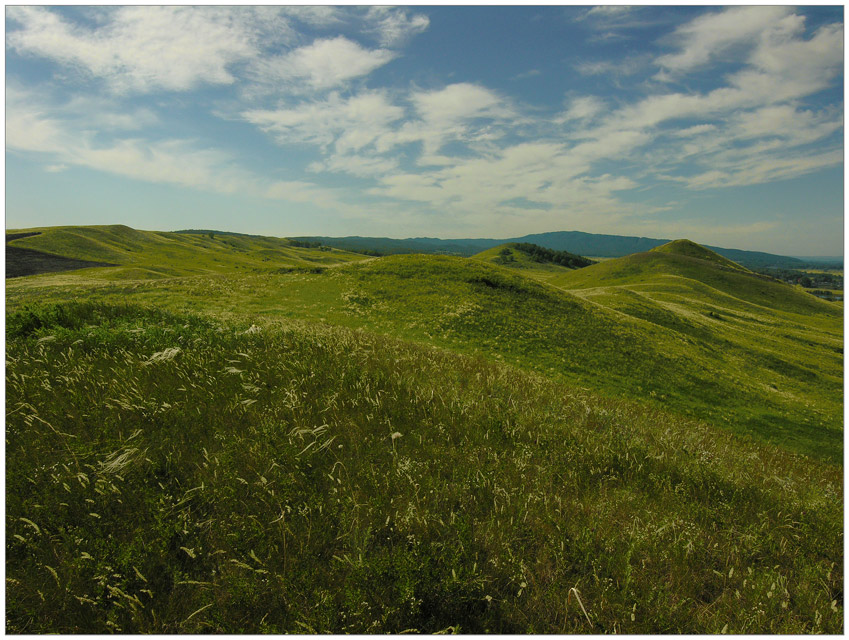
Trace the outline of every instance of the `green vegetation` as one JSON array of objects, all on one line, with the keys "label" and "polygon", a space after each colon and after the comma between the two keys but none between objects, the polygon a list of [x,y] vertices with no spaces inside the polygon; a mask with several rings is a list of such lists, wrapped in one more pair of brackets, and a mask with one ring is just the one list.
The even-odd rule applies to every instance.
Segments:
[{"label": "green vegetation", "polygon": [[842,470],[739,439],[699,423],[585,393],[505,365],[346,329],[299,323],[230,324],[140,307],[77,303],[34,307],[8,316],[7,331],[7,630],[14,633],[376,632],[437,631],[521,633],[652,632],[839,632],[842,628]]},{"label": "green vegetation", "polygon": [[711,250],[691,241],[682,239],[673,241],[655,248],[650,251],[660,253],[678,256],[683,256],[711,262],[720,267],[734,271],[749,272],[749,270],[744,268],[728,259]]},{"label": "green vegetation", "polygon": [[[650,633],[839,633],[842,629],[842,306],[747,271],[692,243],[676,242],[662,249],[571,270],[508,247],[515,262],[493,263],[503,247],[474,258],[408,255],[371,259],[287,244],[286,240],[192,233],[187,241],[244,243],[215,249],[222,263],[202,273],[188,272],[189,258],[174,265],[146,234],[140,242],[179,277],[113,278],[123,266],[7,280],[7,629],[11,632],[351,632]],[[302,261],[245,268],[244,260],[274,243]],[[182,244],[182,234],[150,234]]]},{"label": "green vegetation", "polygon": [[[484,238],[468,239],[411,238],[403,239],[368,237],[305,237],[300,240],[318,242],[324,245],[357,252],[370,251],[385,255],[416,253],[457,255],[467,257],[507,243],[533,244],[550,250],[570,252],[574,255],[601,257],[620,257],[650,250],[668,243],[668,240],[568,231],[561,231],[526,235],[522,237],[498,240]],[[708,248],[730,260],[751,269],[772,268],[800,269],[809,266],[825,267],[815,259],[808,262],[794,258],[761,252],[722,248],[709,246]]]},{"label": "green vegetation", "polygon": [[[129,299],[176,312],[204,312],[227,318],[241,318],[245,313],[317,321],[364,329],[508,363],[615,397],[625,397],[682,414],[825,459],[842,461],[842,311],[835,305],[793,288],[739,271],[720,268],[711,261],[661,252],[649,252],[572,271],[552,264],[549,270],[515,270],[461,258],[433,256],[392,256],[314,273],[302,269],[294,272],[178,278],[128,283],[71,285],[66,275],[53,286],[48,276],[42,276],[36,290],[31,282],[9,283],[6,304],[12,309],[33,299],[35,290],[39,300],[98,299],[117,302]],[[539,284],[525,274],[547,281]]]},{"label": "green vegetation", "polygon": [[811,289],[817,288],[835,291],[843,289],[843,280],[842,269],[837,268],[827,271],[820,269],[801,270],[787,269],[762,269],[758,272],[786,283],[798,284],[804,288]]},{"label": "green vegetation", "polygon": [[112,279],[149,279],[215,272],[232,272],[238,269],[252,271],[266,271],[282,267],[306,267],[318,264],[327,265],[364,259],[358,255],[339,250],[307,251],[300,244],[284,239],[209,231],[176,233],[139,231],[122,225],[107,226],[38,228],[27,231],[27,235],[9,241],[9,247],[39,251],[49,256],[57,256],[120,266],[86,274],[97,278]]},{"label": "green vegetation", "polygon": [[594,261],[568,252],[551,250],[540,246],[528,243],[509,243],[482,252],[474,256],[475,259],[486,261],[495,264],[517,268],[528,268],[539,269],[542,265],[562,267],[572,269],[579,268],[591,265]]}]

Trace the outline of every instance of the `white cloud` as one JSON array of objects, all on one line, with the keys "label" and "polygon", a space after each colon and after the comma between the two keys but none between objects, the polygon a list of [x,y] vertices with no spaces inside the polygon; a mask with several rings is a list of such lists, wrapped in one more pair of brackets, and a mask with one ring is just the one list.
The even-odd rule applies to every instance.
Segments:
[{"label": "white cloud", "polygon": [[521,80],[539,76],[543,73],[538,69],[529,69],[528,71],[522,72],[512,77],[512,80]]},{"label": "white cloud", "polygon": [[587,76],[600,75],[607,75],[620,80],[637,74],[646,70],[653,61],[650,55],[644,54],[629,54],[626,58],[615,60],[583,60],[575,64],[574,67],[579,74]]},{"label": "white cloud", "polygon": [[687,187],[698,190],[758,184],[802,176],[824,168],[837,166],[843,162],[843,150],[831,150],[821,153],[777,154],[753,159],[745,157],[735,162],[726,162],[722,169],[715,169],[690,177],[680,179]]},{"label": "white cloud", "polygon": [[406,10],[395,7],[377,6],[370,6],[365,21],[374,24],[368,30],[375,34],[381,45],[388,47],[400,46],[414,36],[425,31],[428,27],[430,22],[428,17],[423,14],[415,14],[410,16]]},{"label": "white cloud", "polygon": [[302,37],[292,26],[293,19],[319,29],[347,26],[363,35],[375,36],[384,47],[397,47],[429,26],[428,16],[396,8],[372,7],[367,10],[335,7],[294,7],[140,6],[88,8],[86,23],[72,18],[67,12],[36,6],[20,6],[7,9],[7,46],[19,54],[47,58],[82,76],[103,80],[114,93],[142,93],[159,90],[188,91],[205,84],[220,85],[235,84],[246,65],[252,78],[261,84],[284,82],[290,91],[305,83],[312,90],[326,90],[367,74],[395,58],[397,53],[387,48],[369,49],[343,36],[323,38],[293,49]]},{"label": "white cloud", "polygon": [[757,44],[761,38],[770,37],[770,32],[797,33],[802,26],[803,18],[792,13],[791,7],[769,6],[746,6],[729,8],[720,12],[703,15],[678,28],[670,38],[674,42],[679,43],[681,47],[678,52],[660,56],[656,63],[668,71],[679,73],[701,66],[737,47],[742,46],[751,48]]},{"label": "white cloud", "polygon": [[713,132],[717,129],[716,125],[710,124],[701,124],[674,131],[673,136],[681,138],[687,138],[701,135]]},{"label": "white cloud", "polygon": [[253,62],[251,72],[255,80],[269,86],[279,82],[284,83],[289,92],[298,93],[309,91],[330,89],[341,85],[352,79],[364,76],[389,62],[396,57],[395,53],[386,49],[369,50],[342,36],[329,39],[320,39],[283,55],[275,57],[258,59]]},{"label": "white cloud", "polygon": [[[842,68],[842,25],[825,25],[805,40],[802,19],[785,8],[743,7],[699,17],[675,32],[682,45],[680,53],[659,58],[658,63],[679,74],[709,63],[732,50],[741,55],[742,66],[725,77],[726,84],[705,93],[683,92],[651,95],[609,113],[595,127],[578,132],[588,144],[595,143],[606,158],[615,158],[614,146],[625,156],[639,145],[647,145],[648,151],[642,159],[643,175],[664,178],[677,175],[682,183],[695,189],[754,184],[789,178],[837,163],[841,142],[825,140],[842,128],[842,114],[832,110],[818,113],[798,108],[798,102],[828,87]],[[812,142],[820,145],[820,149],[806,149]],[[617,140],[621,144],[608,147],[609,140]]]},{"label": "white cloud", "polygon": [[[436,209],[468,217],[482,211],[530,215],[531,211],[548,211],[551,215],[571,209],[588,214],[614,212],[617,202],[612,192],[633,188],[637,184],[627,177],[604,174],[597,176],[579,175],[587,169],[587,159],[558,143],[535,142],[512,145],[487,157],[456,159],[451,166],[415,174],[394,174],[381,178],[380,185],[369,191],[374,195],[425,203]],[[517,198],[539,203],[539,210],[507,204]]]},{"label": "white cloud", "polygon": [[469,118],[484,117],[503,117],[509,115],[509,110],[505,109],[502,100],[493,92],[478,85],[467,83],[451,84],[440,90],[414,93],[411,98],[420,117],[427,122],[436,123],[450,123]]},{"label": "white cloud", "polygon": [[340,7],[329,6],[325,5],[294,5],[281,7],[283,13],[313,27],[328,28],[336,26],[344,23],[344,16]]},{"label": "white cloud", "polygon": [[105,11],[101,17],[104,22],[95,29],[69,22],[55,12],[39,6],[8,7],[7,16],[22,26],[7,33],[7,45],[21,54],[44,57],[93,77],[103,79],[113,91],[120,93],[158,90],[183,91],[192,89],[202,84],[231,84],[236,80],[227,67],[254,55],[257,32],[249,27],[258,15],[252,12],[238,13],[215,7],[175,7],[153,6],[122,7]]},{"label": "white cloud", "polygon": [[[21,54],[44,56],[70,69],[105,81],[112,92],[53,100],[7,85],[7,149],[44,154],[46,172],[80,166],[147,181],[312,204],[336,210],[356,210],[360,195],[375,196],[375,208],[438,211],[449,220],[475,220],[490,214],[513,220],[565,220],[580,215],[607,221],[658,208],[628,204],[621,192],[670,180],[695,191],[781,180],[842,163],[842,108],[814,109],[808,98],[831,86],[842,71],[842,24],[832,24],[807,34],[803,20],[788,8],[736,7],[704,15],[675,31],[669,52],[650,63],[683,88],[688,76],[722,60],[726,76],[714,75],[710,89],[652,92],[659,85],[648,81],[629,103],[625,91],[605,100],[598,96],[571,94],[559,113],[541,112],[479,83],[460,82],[433,89],[411,86],[365,90],[363,78],[400,56],[397,45],[428,28],[428,19],[407,9],[310,7],[299,10],[163,7],[90,9],[94,19],[82,24],[53,9],[9,7],[8,47]],[[160,132],[172,123],[165,107],[120,94],[167,89],[175,91],[240,82],[233,96],[258,100],[215,109],[255,126],[281,146],[306,145],[316,154],[301,167],[311,179],[281,181],[246,170],[232,154],[177,133],[162,141],[145,132],[151,124]],[[344,173],[364,181],[361,193],[322,188],[323,173]],[[302,40],[289,23],[307,23],[317,29],[336,29],[317,39]],[[624,77],[628,66],[604,61],[601,66],[584,63],[583,72],[612,72]],[[353,40],[353,33],[374,39],[381,48],[373,49]],[[594,18],[615,13],[598,9],[587,14]],[[634,68],[645,68],[650,61],[642,57]],[[194,98],[167,97],[172,104]]]},{"label": "white cloud", "polygon": [[789,104],[771,105],[755,110],[734,114],[729,121],[734,137],[739,139],[762,138],[782,138],[791,144],[805,144],[825,137],[842,128],[842,114],[827,111],[818,113],[811,110],[800,110]]},{"label": "white cloud", "polygon": [[313,172],[343,172],[357,177],[368,178],[387,175],[396,170],[399,164],[397,159],[365,154],[333,154],[327,160],[311,163],[306,170]]},{"label": "white cloud", "polygon": [[567,109],[556,119],[562,123],[573,121],[586,121],[592,119],[603,111],[605,107],[605,102],[594,96],[582,96],[571,100]]},{"label": "white cloud", "polygon": [[465,144],[476,143],[485,145],[490,141],[500,136],[501,126],[493,128],[492,123],[513,123],[518,114],[496,93],[478,85],[467,83],[456,83],[438,90],[413,92],[409,99],[419,119],[408,120],[400,129],[382,136],[377,145],[379,150],[386,150],[396,145],[417,142],[423,142],[423,156],[433,158],[445,143],[451,141]]},{"label": "white cloud", "polygon": [[776,102],[800,98],[824,90],[843,69],[843,24],[834,24],[821,27],[808,41],[782,33],[768,32],[750,58],[750,67],[731,77],[731,84],[750,94],[757,94],[765,101]]},{"label": "white cloud", "polygon": [[624,5],[600,5],[589,8],[582,17],[601,17],[605,18],[614,17],[620,17],[632,13],[635,9],[635,7]]},{"label": "white cloud", "polygon": [[387,131],[390,124],[403,116],[403,109],[390,103],[385,92],[373,91],[358,94],[344,100],[335,92],[324,99],[301,103],[292,107],[273,110],[251,110],[242,113],[242,117],[274,137],[280,144],[293,143],[306,143],[326,146],[337,140],[338,151],[358,150],[370,144]]},{"label": "white cloud", "polygon": [[45,170],[56,172],[73,166],[87,168],[142,181],[175,185],[214,193],[243,195],[308,203],[337,211],[360,211],[331,192],[309,182],[275,182],[242,168],[233,156],[217,149],[200,146],[197,141],[179,139],[147,140],[140,137],[101,140],[96,131],[78,126],[76,122],[53,115],[62,111],[44,104],[42,96],[12,87],[7,89],[7,149],[14,152],[35,153],[46,159]]}]

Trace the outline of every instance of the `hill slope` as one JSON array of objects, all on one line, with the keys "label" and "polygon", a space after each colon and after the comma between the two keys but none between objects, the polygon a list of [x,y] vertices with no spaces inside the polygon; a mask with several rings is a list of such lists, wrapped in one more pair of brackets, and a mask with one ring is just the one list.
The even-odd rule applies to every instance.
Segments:
[{"label": "hill slope", "polygon": [[799,313],[823,314],[834,317],[840,316],[840,309],[831,303],[823,301],[797,288],[751,272],[703,247],[689,241],[674,241],[651,251],[602,262],[582,270],[562,274],[550,282],[569,290],[616,286],[643,287],[648,284],[673,289],[684,286],[685,290],[695,282],[705,285],[714,291],[702,290],[698,297],[722,294],[729,305],[748,308],[752,304]]},{"label": "hill slope", "polygon": [[[755,275],[688,241],[572,271],[530,261],[521,269],[458,257],[410,255],[356,261],[330,268],[255,267],[264,248],[315,258],[345,256],[268,239],[190,237],[110,228],[85,237],[87,249],[150,255],[133,264],[175,273],[169,278],[114,279],[118,267],[9,279],[6,284],[6,629],[15,633],[739,633],[839,633],[843,627],[843,308]],[[57,239],[74,248],[84,241],[73,234]]]},{"label": "hill slope", "polygon": [[584,267],[594,263],[594,261],[568,252],[556,251],[528,243],[507,243],[482,252],[472,256],[474,259],[514,269],[529,269],[559,272],[563,269],[572,269]]},{"label": "hill slope", "polygon": [[[204,234],[139,231],[122,225],[104,226],[35,228],[7,234],[7,247],[14,250],[7,254],[7,273],[11,266],[13,275],[32,275],[33,268],[21,274],[23,264],[16,249],[25,249],[31,257],[34,250],[41,253],[41,262],[55,271],[96,266],[106,263],[114,267],[97,275],[112,279],[160,278],[214,272],[231,272],[236,269],[267,270],[284,267],[314,267],[364,259],[363,256],[329,248],[325,251],[296,247],[288,239],[215,233]],[[97,263],[88,265],[67,262],[67,259]]]},{"label": "hill slope", "polygon": [[751,272],[740,265],[724,257],[708,248],[686,239],[679,239],[654,248],[651,251],[659,253],[681,256],[685,256],[701,260],[709,261],[722,268],[749,273]]},{"label": "hill slope", "polygon": [[[506,362],[613,396],[629,398],[699,418],[741,434],[747,434],[828,460],[842,460],[842,329],[840,308],[788,287],[707,260],[664,252],[651,252],[554,275],[555,287],[533,281],[534,270],[518,271],[463,258],[431,256],[393,256],[345,266],[322,273],[230,275],[169,280],[165,288],[156,284],[73,289],[66,284],[39,287],[39,298],[59,300],[85,295],[111,300],[134,299],[168,309],[203,311],[225,317],[261,316],[311,320],[365,329]],[[33,295],[29,287],[7,287],[7,305],[13,308]]]},{"label": "hill slope", "polygon": [[[619,257],[647,251],[670,242],[670,240],[568,231],[560,231],[526,235],[518,238],[496,239],[460,239],[414,238],[403,239],[364,237],[305,237],[304,240],[315,241],[334,247],[355,251],[371,250],[384,254],[416,253],[470,256],[506,243],[518,242],[535,244],[552,250],[565,251],[581,256],[604,257]],[[712,250],[727,258],[752,269],[769,268],[802,268],[806,263],[796,258],[761,252],[706,246]]]},{"label": "hill slope", "polygon": [[[234,324],[131,306],[76,303],[32,308],[7,318],[6,629],[14,633],[670,633],[839,633],[843,626],[842,475],[840,468],[730,437],[727,433],[664,412],[606,399],[506,366],[339,327],[241,320]],[[544,296],[537,285],[525,295]]]}]

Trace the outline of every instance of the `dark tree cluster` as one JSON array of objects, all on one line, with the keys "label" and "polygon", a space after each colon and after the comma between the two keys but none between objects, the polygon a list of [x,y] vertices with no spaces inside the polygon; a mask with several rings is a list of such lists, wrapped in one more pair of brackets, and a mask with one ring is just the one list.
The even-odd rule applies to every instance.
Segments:
[{"label": "dark tree cluster", "polygon": [[289,241],[292,246],[300,248],[321,248],[323,243],[319,242],[306,241],[300,240],[290,239]]},{"label": "dark tree cluster", "polygon": [[552,263],[571,268],[580,268],[594,264],[594,261],[584,257],[564,251],[559,251],[550,249],[531,243],[512,243],[508,246],[527,254],[534,262],[547,263]]}]

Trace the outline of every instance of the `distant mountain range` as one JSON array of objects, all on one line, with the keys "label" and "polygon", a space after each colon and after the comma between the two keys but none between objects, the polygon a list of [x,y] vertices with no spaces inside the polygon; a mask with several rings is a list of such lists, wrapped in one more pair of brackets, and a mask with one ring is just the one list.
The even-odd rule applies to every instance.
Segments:
[{"label": "distant mountain range", "polygon": [[[666,239],[586,233],[575,231],[561,231],[526,235],[521,237],[502,239],[444,239],[424,237],[401,239],[353,236],[345,237],[326,237],[320,236],[295,238],[302,241],[318,242],[332,247],[354,251],[371,251],[383,254],[418,253],[470,256],[499,245],[511,242],[533,243],[546,248],[591,257],[620,257],[650,250],[671,241]],[[813,258],[806,260],[762,252],[733,249],[704,245],[721,255],[748,268],[767,268],[798,269],[817,262],[829,263],[834,262],[826,259],[818,260]]]}]

